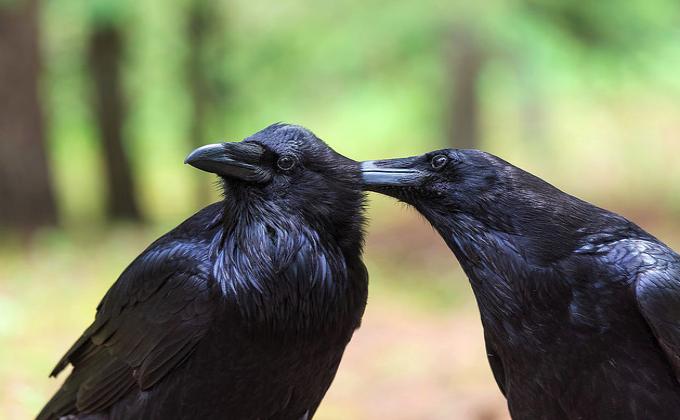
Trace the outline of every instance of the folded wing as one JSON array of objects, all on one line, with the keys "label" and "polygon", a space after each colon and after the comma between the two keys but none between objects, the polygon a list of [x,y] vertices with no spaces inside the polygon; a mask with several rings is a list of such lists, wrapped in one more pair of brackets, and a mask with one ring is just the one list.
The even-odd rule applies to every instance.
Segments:
[{"label": "folded wing", "polygon": [[55,376],[69,364],[73,364],[73,370],[62,386],[39,414],[37,419],[49,419],[75,413],[95,413],[105,410],[135,388],[145,390],[152,387],[189,357],[210,326],[216,307],[217,290],[210,280],[208,265],[189,243],[161,243],[153,245],[131,264],[107,293],[98,308],[95,320],[57,365],[50,375]]}]

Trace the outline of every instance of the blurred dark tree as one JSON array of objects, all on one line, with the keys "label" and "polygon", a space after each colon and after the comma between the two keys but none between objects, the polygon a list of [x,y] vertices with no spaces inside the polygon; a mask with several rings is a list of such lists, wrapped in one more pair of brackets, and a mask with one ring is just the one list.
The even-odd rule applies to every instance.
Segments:
[{"label": "blurred dark tree", "polygon": [[449,84],[449,103],[447,109],[447,136],[450,147],[463,148],[478,148],[480,143],[480,105],[479,82],[486,58],[486,52],[475,30],[466,26],[462,26],[451,32],[447,43],[447,54],[446,61]]},{"label": "blurred dark tree", "polygon": [[57,212],[49,172],[45,147],[44,122],[39,96],[39,78],[41,70],[41,61],[39,35],[39,2],[35,0],[3,2],[0,7],[0,224],[9,227],[29,228],[57,223]]},{"label": "blurred dark tree", "polygon": [[[223,119],[228,113],[226,108],[228,84],[223,76],[224,70],[222,63],[227,53],[225,27],[227,23],[224,11],[219,2],[211,0],[194,0],[189,2],[186,26],[187,51],[185,72],[191,103],[189,131],[189,136],[194,147],[213,141],[207,137],[215,135],[211,131],[221,131],[223,127]],[[198,202],[207,202],[210,195],[210,185],[202,180],[197,184]]]},{"label": "blurred dark tree", "polygon": [[124,129],[126,120],[125,95],[122,77],[122,65],[125,46],[125,38],[120,25],[113,19],[103,19],[93,24],[88,43],[88,60],[92,83],[92,100],[104,156],[107,187],[107,198],[106,207],[108,216],[112,219],[122,219],[136,221],[142,220],[137,202],[131,168],[125,148]]}]

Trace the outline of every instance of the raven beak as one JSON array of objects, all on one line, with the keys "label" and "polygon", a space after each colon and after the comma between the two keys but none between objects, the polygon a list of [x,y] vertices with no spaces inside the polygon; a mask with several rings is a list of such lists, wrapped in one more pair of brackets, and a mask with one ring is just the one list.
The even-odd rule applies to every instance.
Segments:
[{"label": "raven beak", "polygon": [[265,150],[262,146],[251,142],[232,142],[226,143],[210,144],[197,148],[188,155],[184,162],[204,171],[214,173],[223,177],[239,179],[243,181],[261,183],[271,180],[271,173],[264,169],[259,165]]},{"label": "raven beak", "polygon": [[428,174],[412,167],[415,163],[413,158],[404,158],[402,159],[396,159],[373,161],[365,161],[360,164],[363,186],[367,190],[375,190],[381,187],[402,187],[419,186]]}]

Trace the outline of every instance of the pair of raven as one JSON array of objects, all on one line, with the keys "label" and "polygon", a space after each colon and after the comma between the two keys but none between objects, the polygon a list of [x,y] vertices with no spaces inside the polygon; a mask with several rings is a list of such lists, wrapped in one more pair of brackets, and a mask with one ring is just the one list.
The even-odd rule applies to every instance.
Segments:
[{"label": "pair of raven", "polygon": [[359,164],[334,152],[310,132],[298,126],[275,124],[238,143],[212,144],[195,150],[185,161],[197,168],[218,174],[223,182],[224,200],[207,207],[152,244],[123,273],[99,305],[95,321],[58,364],[53,375],[72,363],[74,370],[37,418],[120,419],[145,418],[311,419],[333,378],[344,350],[361,320],[367,298],[367,273],[362,262],[364,189],[381,192],[412,205],[432,223],[463,266],[478,301],[490,365],[514,419],[680,419],[680,256],[628,220],[573,197],[494,156],[474,150],[443,150],[412,158],[372,161]]}]

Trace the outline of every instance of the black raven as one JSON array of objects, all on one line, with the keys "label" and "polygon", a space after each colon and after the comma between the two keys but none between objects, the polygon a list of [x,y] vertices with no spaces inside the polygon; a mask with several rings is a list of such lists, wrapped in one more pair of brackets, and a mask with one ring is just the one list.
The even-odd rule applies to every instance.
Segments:
[{"label": "black raven", "polygon": [[437,230],[458,259],[468,277],[478,303],[490,366],[514,419],[617,419],[680,419],[680,255],[625,218],[568,195],[544,181],[492,155],[480,151],[446,149],[408,158],[363,162],[362,171],[366,189],[390,195],[415,207]]},{"label": "black raven", "polygon": [[225,200],[208,206],[153,243],[122,274],[99,304],[95,320],[55,367],[52,377],[72,363],[74,370],[37,417],[44,420],[70,415],[82,419],[311,419],[333,379],[344,350],[361,319],[367,299],[367,272],[362,261],[364,197],[358,164],[334,152],[310,132],[299,126],[275,124],[239,142],[209,145],[197,149],[186,158],[188,164],[221,176]]}]

